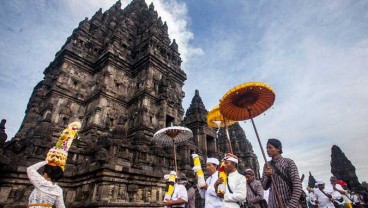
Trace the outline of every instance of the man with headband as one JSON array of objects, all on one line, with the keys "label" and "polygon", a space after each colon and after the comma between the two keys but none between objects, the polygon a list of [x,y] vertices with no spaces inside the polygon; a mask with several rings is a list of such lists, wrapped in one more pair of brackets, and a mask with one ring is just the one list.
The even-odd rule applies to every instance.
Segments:
[{"label": "man with headband", "polygon": [[283,153],[282,149],[282,145],[280,141],[276,139],[269,139],[267,143],[267,155],[273,159],[266,164],[265,163],[263,174],[261,180],[264,190],[270,189],[269,193],[268,206],[270,208],[276,208],[280,207],[277,200],[275,188],[271,182],[271,175],[274,180],[274,184],[281,198],[282,202],[286,208],[301,208],[301,205],[299,204],[299,200],[302,193],[302,186],[297,167],[294,162],[294,161],[288,158],[284,158],[280,155]]},{"label": "man with headband", "polygon": [[[230,153],[226,154],[223,160],[224,160],[225,164],[225,171],[227,174],[227,181],[225,193],[217,193],[217,194],[221,199],[222,197],[222,208],[240,208],[241,205],[245,202],[246,198],[246,184],[247,184],[245,176],[240,174],[237,170],[238,160],[238,158],[234,155]],[[216,193],[220,182],[221,184],[223,180],[224,179],[220,178],[216,181],[215,185]]]},{"label": "man with headband", "polygon": [[210,176],[206,181],[206,186],[202,188],[198,188],[200,196],[204,199],[205,199],[205,208],[221,208],[221,201],[219,197],[217,196],[216,191],[214,185],[218,178],[218,173],[217,169],[219,164],[219,160],[215,158],[207,158],[206,165],[206,169]]}]

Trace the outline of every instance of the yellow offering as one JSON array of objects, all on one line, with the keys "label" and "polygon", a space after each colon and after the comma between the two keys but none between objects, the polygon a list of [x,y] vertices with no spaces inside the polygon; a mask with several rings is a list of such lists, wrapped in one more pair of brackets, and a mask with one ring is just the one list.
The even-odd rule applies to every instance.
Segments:
[{"label": "yellow offering", "polygon": [[193,158],[194,165],[193,169],[196,174],[197,179],[198,183],[198,185],[200,188],[206,186],[206,182],[205,182],[203,170],[202,171],[200,160],[198,154],[192,154],[192,158]]},{"label": "yellow offering", "polygon": [[70,123],[66,129],[64,129],[60,136],[58,141],[55,146],[55,147],[51,148],[47,154],[46,160],[47,160],[49,165],[56,166],[60,166],[64,171],[68,154],[68,151],[71,145],[73,140],[78,138],[78,131],[79,131],[81,127],[81,123],[76,121],[77,122]]},{"label": "yellow offering", "polygon": [[164,178],[167,179],[166,184],[166,190],[164,198],[164,201],[171,199],[172,196],[174,191],[174,186],[176,178],[176,174],[177,175],[175,171],[171,171],[169,175],[165,175]]},{"label": "yellow offering", "polygon": [[227,176],[225,170],[225,165],[224,161],[222,161],[220,167],[218,171],[218,178],[222,178],[223,182],[218,186],[218,191],[216,192],[221,193],[225,193],[226,187]]}]

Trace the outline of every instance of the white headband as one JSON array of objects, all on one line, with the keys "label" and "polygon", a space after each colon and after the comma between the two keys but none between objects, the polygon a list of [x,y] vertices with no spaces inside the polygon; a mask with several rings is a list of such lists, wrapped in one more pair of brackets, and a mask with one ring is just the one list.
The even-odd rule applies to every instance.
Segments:
[{"label": "white headband", "polygon": [[206,164],[207,163],[212,163],[218,165],[220,164],[219,160],[215,158],[207,158]]},{"label": "white headband", "polygon": [[237,159],[233,157],[227,156],[229,157],[225,157],[224,160],[235,162],[237,165],[238,163],[238,159]]},{"label": "white headband", "polygon": [[318,185],[326,184],[324,182],[324,181],[319,179],[319,181],[317,178],[316,183]]}]

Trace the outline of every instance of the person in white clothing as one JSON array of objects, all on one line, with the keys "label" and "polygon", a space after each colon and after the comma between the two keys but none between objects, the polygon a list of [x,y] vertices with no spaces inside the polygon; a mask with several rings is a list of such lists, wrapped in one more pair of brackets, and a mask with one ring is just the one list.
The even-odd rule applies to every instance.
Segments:
[{"label": "person in white clothing", "polygon": [[174,191],[172,196],[170,200],[167,200],[163,202],[164,206],[167,207],[185,207],[185,203],[188,202],[188,195],[187,190],[184,185],[176,183],[174,185]]},{"label": "person in white clothing", "polygon": [[[63,177],[63,171],[60,166],[52,166],[47,164],[47,161],[43,161],[35,164],[27,168],[27,174],[30,181],[35,187],[35,188],[32,192],[29,197],[29,202],[28,207],[35,208],[53,207],[53,204],[57,208],[65,208],[63,197],[63,191],[55,182],[59,180]],[[44,166],[43,176],[36,171]]]},{"label": "person in white clothing", "polygon": [[321,180],[317,180],[316,179],[318,188],[316,188],[313,190],[314,194],[314,203],[320,208],[335,208],[333,201],[335,198],[339,197],[338,193],[334,192],[334,190],[329,187],[325,187],[325,183]]},{"label": "person in white clothing", "polygon": [[315,201],[314,189],[319,187],[316,185],[315,184],[315,188],[313,188],[307,187],[308,195],[307,194],[308,199],[307,197],[308,201],[307,199],[308,205],[308,207],[314,207],[316,206]]},{"label": "person in white clothing", "polygon": [[345,195],[346,193],[346,192],[341,185],[336,183],[337,182],[337,178],[335,176],[331,176],[330,181],[331,182],[328,186],[327,185],[328,189],[332,189],[334,193],[332,194],[336,197],[334,197],[335,203],[340,204],[338,205],[344,204],[344,201],[342,195]]},{"label": "person in white clothing", "polygon": [[201,198],[205,199],[205,208],[221,208],[221,203],[222,203],[219,197],[217,196],[216,191],[214,185],[218,178],[218,173],[217,168],[219,164],[219,160],[215,158],[208,158],[206,162],[206,168],[207,172],[211,175],[206,181],[206,186],[201,188],[198,187],[199,195],[200,193]]},{"label": "person in white clothing", "polygon": [[354,206],[359,204],[358,196],[354,193],[356,192],[351,192],[350,197],[351,200]]},{"label": "person in white clothing", "polygon": [[[234,155],[229,153],[227,154],[226,154],[224,159],[223,159],[225,163],[225,170],[227,174],[227,183],[225,193],[217,193],[217,194],[221,199],[222,197],[222,208],[238,208],[245,202],[247,193],[246,190],[246,186],[247,182],[245,176],[239,173],[237,170],[238,158]],[[220,178],[216,181],[215,186],[216,192],[219,185],[223,180],[224,179]]]}]

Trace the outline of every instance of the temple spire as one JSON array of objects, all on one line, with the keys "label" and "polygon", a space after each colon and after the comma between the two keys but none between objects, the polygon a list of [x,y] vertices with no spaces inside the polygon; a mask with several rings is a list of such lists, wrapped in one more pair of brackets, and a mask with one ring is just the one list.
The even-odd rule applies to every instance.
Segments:
[{"label": "temple spire", "polygon": [[206,109],[203,103],[202,99],[199,94],[199,90],[195,90],[195,94],[193,98],[192,99],[190,106],[187,111],[183,122],[186,124],[188,124],[196,122],[200,122],[204,123],[208,122],[206,120],[208,111]]}]

